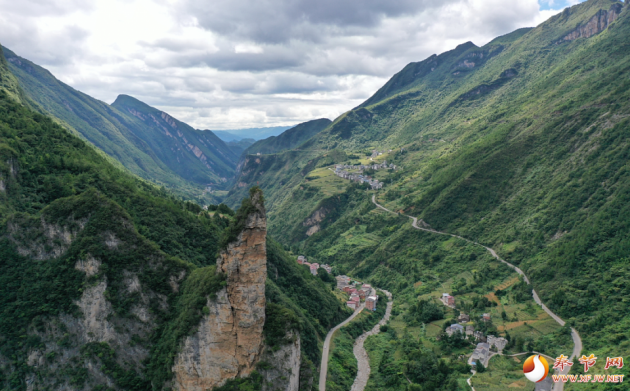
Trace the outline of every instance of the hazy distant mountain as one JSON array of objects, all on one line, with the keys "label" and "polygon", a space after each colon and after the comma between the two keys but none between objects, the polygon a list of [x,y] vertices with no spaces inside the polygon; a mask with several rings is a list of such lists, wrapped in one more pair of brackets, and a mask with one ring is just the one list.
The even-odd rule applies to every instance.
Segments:
[{"label": "hazy distant mountain", "polygon": [[251,138],[246,138],[238,141],[234,141],[226,142],[227,146],[238,156],[239,156],[249,147],[257,141]]},{"label": "hazy distant mountain", "polygon": [[212,132],[225,142],[238,141],[242,140],[244,138],[239,136],[238,136],[229,132],[225,131],[214,130]]},{"label": "hazy distant mountain", "polygon": [[272,136],[276,136],[282,133],[286,130],[292,128],[292,126],[279,126],[275,127],[252,128],[240,129],[233,129],[224,131],[212,130],[218,137],[227,142],[232,141],[238,141],[245,138],[251,138],[255,140],[261,140]]}]

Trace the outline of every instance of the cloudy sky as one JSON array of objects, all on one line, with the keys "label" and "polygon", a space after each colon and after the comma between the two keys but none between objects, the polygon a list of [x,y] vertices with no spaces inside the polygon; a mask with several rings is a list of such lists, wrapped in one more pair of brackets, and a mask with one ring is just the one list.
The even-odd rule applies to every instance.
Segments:
[{"label": "cloudy sky", "polygon": [[120,94],[128,94],[159,108],[198,128],[221,129],[289,125],[321,117],[334,118],[365,100],[406,64],[453,48],[467,40],[481,46],[497,36],[521,27],[535,26],[563,8],[581,0],[175,0],[0,0],[0,43],[26,58],[48,69],[62,81],[109,104]]}]

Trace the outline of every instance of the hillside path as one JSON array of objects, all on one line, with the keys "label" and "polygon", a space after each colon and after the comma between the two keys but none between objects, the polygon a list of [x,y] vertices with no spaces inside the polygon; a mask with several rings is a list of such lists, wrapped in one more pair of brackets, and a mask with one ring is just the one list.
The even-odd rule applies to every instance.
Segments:
[{"label": "hillside path", "polygon": [[386,324],[390,318],[393,302],[391,293],[381,289],[388,297],[387,307],[385,314],[381,321],[370,330],[361,335],[356,339],[353,350],[355,356],[357,360],[358,371],[350,391],[363,391],[367,384],[371,370],[369,363],[369,357],[364,347],[364,343],[367,337],[378,334],[380,331],[380,327]]},{"label": "hillside path", "polygon": [[320,369],[319,387],[319,391],[325,391],[326,389],[327,368],[328,364],[329,350],[332,337],[336,331],[340,328],[344,326],[354,319],[365,307],[365,302],[358,307],[353,314],[344,321],[333,328],[329,332],[326,337],[323,348]]},{"label": "hillside path", "polygon": [[[500,258],[497,254],[494,249],[485,246],[460,236],[424,227],[419,227],[417,218],[412,216],[404,215],[412,220],[412,226],[417,229],[432,233],[454,237],[461,239],[470,243],[484,247],[494,258],[507,265],[521,275],[529,285],[530,281],[523,271],[516,266]],[[532,290],[532,294],[535,302],[541,306],[544,311],[558,323],[563,327],[566,322],[550,310],[547,306],[543,304],[535,290]],[[571,328],[572,337],[574,344],[574,348],[569,359],[570,360],[579,355],[583,347],[581,339],[577,331],[573,328]],[[390,213],[396,214],[376,202],[376,196],[374,193],[372,197],[372,202],[379,208]],[[564,383],[560,382],[555,383],[553,391],[564,391]],[[570,367],[567,367],[558,374],[566,375],[570,368]]]}]

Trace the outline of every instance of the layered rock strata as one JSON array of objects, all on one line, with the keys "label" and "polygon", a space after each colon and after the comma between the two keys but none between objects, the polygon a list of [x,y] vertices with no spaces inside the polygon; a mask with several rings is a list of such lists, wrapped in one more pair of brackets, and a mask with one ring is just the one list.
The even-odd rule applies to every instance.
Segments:
[{"label": "layered rock strata", "polygon": [[186,338],[183,348],[177,357],[173,369],[175,376],[173,388],[182,391],[205,391],[223,384],[230,379],[246,376],[252,372],[260,358],[263,346],[263,328],[265,320],[265,284],[267,272],[266,259],[266,216],[262,200],[262,192],[253,192],[250,200],[253,207],[246,220],[244,228],[235,241],[229,244],[217,260],[218,271],[226,274],[227,284],[217,294],[216,298],[208,298],[207,306],[209,313],[202,320],[196,333]]},{"label": "layered rock strata", "polygon": [[612,5],[608,11],[601,9],[586,23],[578,27],[558,41],[557,43],[561,43],[567,41],[572,41],[579,38],[588,38],[600,33],[611,25],[619,16],[623,9],[623,6],[620,2]]}]

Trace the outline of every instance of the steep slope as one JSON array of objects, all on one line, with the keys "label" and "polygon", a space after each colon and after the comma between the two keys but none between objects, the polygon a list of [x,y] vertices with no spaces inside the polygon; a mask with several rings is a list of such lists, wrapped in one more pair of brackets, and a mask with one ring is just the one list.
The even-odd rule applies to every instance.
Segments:
[{"label": "steep slope", "polygon": [[[39,111],[56,117],[62,125],[90,142],[110,156],[122,163],[127,169],[143,178],[168,187],[189,198],[199,199],[206,184],[224,184],[222,178],[230,177],[237,158],[222,142],[212,135],[203,133],[194,137],[188,136],[190,132],[185,130],[192,147],[178,138],[173,139],[167,136],[162,128],[167,123],[155,109],[145,111],[150,112],[157,118],[156,122],[145,122],[125,110],[120,110],[80,92],[57,80],[50,72],[4,48],[4,53],[10,68],[28,97]],[[197,156],[198,152],[193,147],[199,148],[204,155]],[[176,134],[171,126],[166,127]]]},{"label": "steep slope", "polygon": [[[239,209],[234,220],[205,212],[198,205],[177,200],[173,195],[157,188],[112,165],[92,147],[48,118],[34,112],[13,99],[2,88],[0,99],[0,388],[10,390],[45,389],[99,389],[144,390],[159,389],[172,381],[174,364],[188,337],[193,335],[207,313],[206,304],[225,292],[249,288],[249,281],[240,281],[217,271],[216,261],[219,250],[240,237],[243,226],[250,216],[248,207]],[[293,374],[282,372],[282,377],[300,376],[307,385],[315,370],[310,363],[317,355],[317,341],[346,312],[323,281],[299,267],[278,244],[268,239],[266,255],[269,279],[259,276],[266,288],[261,292],[259,280],[256,301],[268,303],[265,312],[273,314],[272,331],[258,323],[252,335],[255,344],[263,346],[263,355],[273,347],[289,352],[298,362],[277,362],[279,368],[295,368]],[[0,78],[17,86],[14,76],[1,69]],[[263,261],[261,254],[255,257],[246,255],[238,262]],[[239,381],[260,381],[260,377],[253,376]],[[286,335],[296,336],[302,344],[291,345],[296,340]],[[226,374],[221,383],[234,377]]]},{"label": "steep slope", "polygon": [[[629,272],[627,255],[630,216],[626,215],[630,182],[626,173],[629,150],[627,141],[628,117],[630,112],[627,75],[630,70],[630,12],[627,5],[611,0],[590,0],[566,9],[534,29],[521,30],[496,39],[480,48],[468,43],[449,52],[406,67],[364,104],[336,119],[333,124],[300,147],[304,155],[288,151],[245,162],[237,183],[242,189],[254,181],[270,191],[269,229],[287,244],[356,275],[373,279],[399,297],[416,293],[415,284],[454,278],[441,263],[454,251],[456,263],[472,261],[459,244],[437,243],[427,235],[411,234],[407,222],[379,216],[364,189],[326,173],[332,162],[368,162],[372,148],[384,152],[377,160],[386,159],[400,167],[395,171],[374,173],[387,184],[377,198],[390,209],[417,216],[426,224],[440,230],[455,233],[497,249],[501,256],[525,270],[543,301],[583,335],[585,354],[627,355],[630,351],[622,330],[630,324],[627,301]],[[269,172],[271,166],[284,169],[285,177]],[[322,152],[336,147],[339,159],[330,159],[334,152]]]},{"label": "steep slope", "polygon": [[238,158],[223,141],[211,132],[207,131],[199,131],[159,110],[147,105],[132,97],[120,94],[112,106],[120,111],[130,114],[144,123],[150,131],[138,130],[134,133],[152,148],[155,152],[170,168],[181,176],[198,183],[207,183],[213,180],[212,174],[220,177],[214,183],[226,183],[227,177],[231,177]]},{"label": "steep slope", "polygon": [[290,149],[294,149],[302,144],[324,129],[333,122],[324,118],[301,123],[292,128],[285,131],[278,136],[274,136],[258,141],[246,149],[245,154],[254,154],[258,153],[265,154],[270,154]]}]

